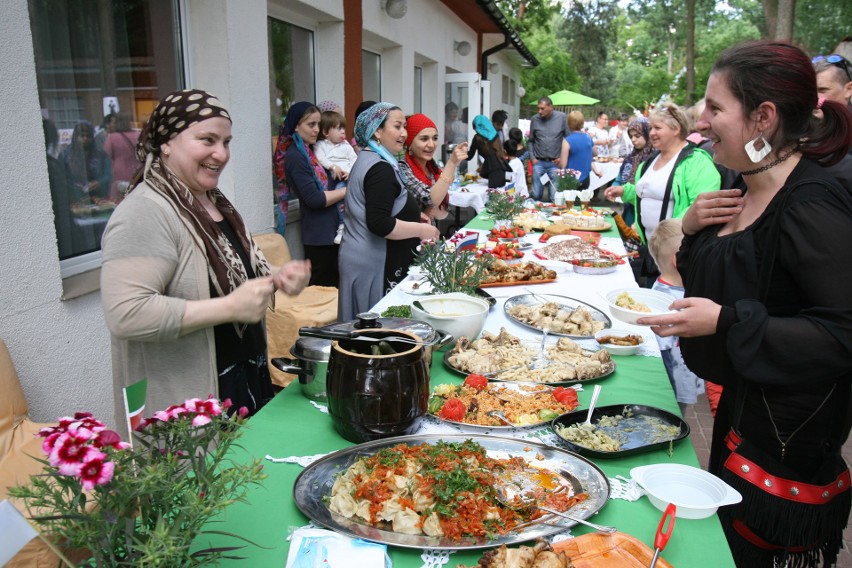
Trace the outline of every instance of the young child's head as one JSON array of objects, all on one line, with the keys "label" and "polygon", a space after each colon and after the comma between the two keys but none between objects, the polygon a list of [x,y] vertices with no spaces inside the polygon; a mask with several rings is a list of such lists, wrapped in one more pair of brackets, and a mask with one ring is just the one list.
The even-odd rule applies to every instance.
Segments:
[{"label": "young child's head", "polygon": [[512,139],[508,139],[504,142],[503,146],[506,156],[510,159],[517,157],[521,146],[516,140]]},{"label": "young child's head", "polygon": [[327,139],[334,144],[338,144],[346,140],[346,121],[343,115],[334,111],[323,111],[321,114],[319,140]]},{"label": "young child's head", "polygon": [[680,219],[666,219],[658,224],[648,242],[648,248],[651,255],[660,270],[661,274],[666,275],[677,274],[676,261],[675,256],[680,247],[683,236],[682,223]]},{"label": "young child's head", "polygon": [[523,141],[523,134],[521,130],[517,127],[513,127],[509,129],[508,135],[509,139],[515,140],[520,145]]}]

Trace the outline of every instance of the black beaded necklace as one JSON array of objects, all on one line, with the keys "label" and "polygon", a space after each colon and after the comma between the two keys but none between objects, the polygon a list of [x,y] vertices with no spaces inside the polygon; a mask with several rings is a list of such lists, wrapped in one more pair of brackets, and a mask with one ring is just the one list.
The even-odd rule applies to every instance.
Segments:
[{"label": "black beaded necklace", "polygon": [[798,149],[795,145],[790,151],[786,153],[781,155],[777,158],[771,162],[765,165],[755,169],[743,171],[739,172],[743,175],[754,175],[766,171],[779,164],[787,160]]}]

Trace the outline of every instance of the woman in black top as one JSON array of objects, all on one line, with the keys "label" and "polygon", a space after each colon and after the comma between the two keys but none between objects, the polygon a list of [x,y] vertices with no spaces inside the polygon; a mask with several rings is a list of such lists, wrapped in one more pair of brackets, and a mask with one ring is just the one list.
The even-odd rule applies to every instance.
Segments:
[{"label": "woman in black top", "polygon": [[[697,374],[724,386],[715,421],[709,469],[743,493],[743,503],[720,509],[719,515],[738,566],[816,566],[835,562],[850,511],[849,472],[839,452],[850,431],[850,384],[852,380],[852,298],[847,287],[852,275],[852,200],[849,187],[841,187],[825,167],[842,158],[852,141],[852,117],[842,105],[818,99],[814,72],[808,56],[788,43],[764,41],[737,46],[723,53],[711,72],[706,91],[707,104],[697,126],[713,143],[716,161],[741,172],[748,189],[702,193],[684,217],[684,239],[677,263],[684,280],[686,297],[673,303],[674,315],[639,319],[661,336],[679,335],[686,364]],[[823,111],[822,121],[812,116],[815,107]]]}]

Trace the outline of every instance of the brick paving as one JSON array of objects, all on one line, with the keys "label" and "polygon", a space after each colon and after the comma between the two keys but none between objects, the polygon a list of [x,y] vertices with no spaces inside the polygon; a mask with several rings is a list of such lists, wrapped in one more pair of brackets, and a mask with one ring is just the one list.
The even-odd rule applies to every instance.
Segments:
[{"label": "brick paving", "polygon": [[[713,420],[706,396],[701,395],[696,404],[687,409],[685,418],[691,429],[690,438],[702,468],[706,469],[709,458]],[[852,568],[852,527],[848,526],[844,533],[844,548],[840,553],[836,568]],[[843,456],[847,463],[852,463],[852,438],[846,442],[843,448]]]}]

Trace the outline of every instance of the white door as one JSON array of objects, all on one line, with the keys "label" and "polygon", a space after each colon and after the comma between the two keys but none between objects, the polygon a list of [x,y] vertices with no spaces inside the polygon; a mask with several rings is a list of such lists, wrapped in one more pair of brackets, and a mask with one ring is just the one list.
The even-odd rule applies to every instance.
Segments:
[{"label": "white door", "polygon": [[475,133],[471,124],[474,116],[482,114],[490,118],[490,81],[483,81],[478,73],[454,73],[445,75],[445,106],[444,129],[444,148],[450,144],[456,144],[464,140],[471,142]]}]

